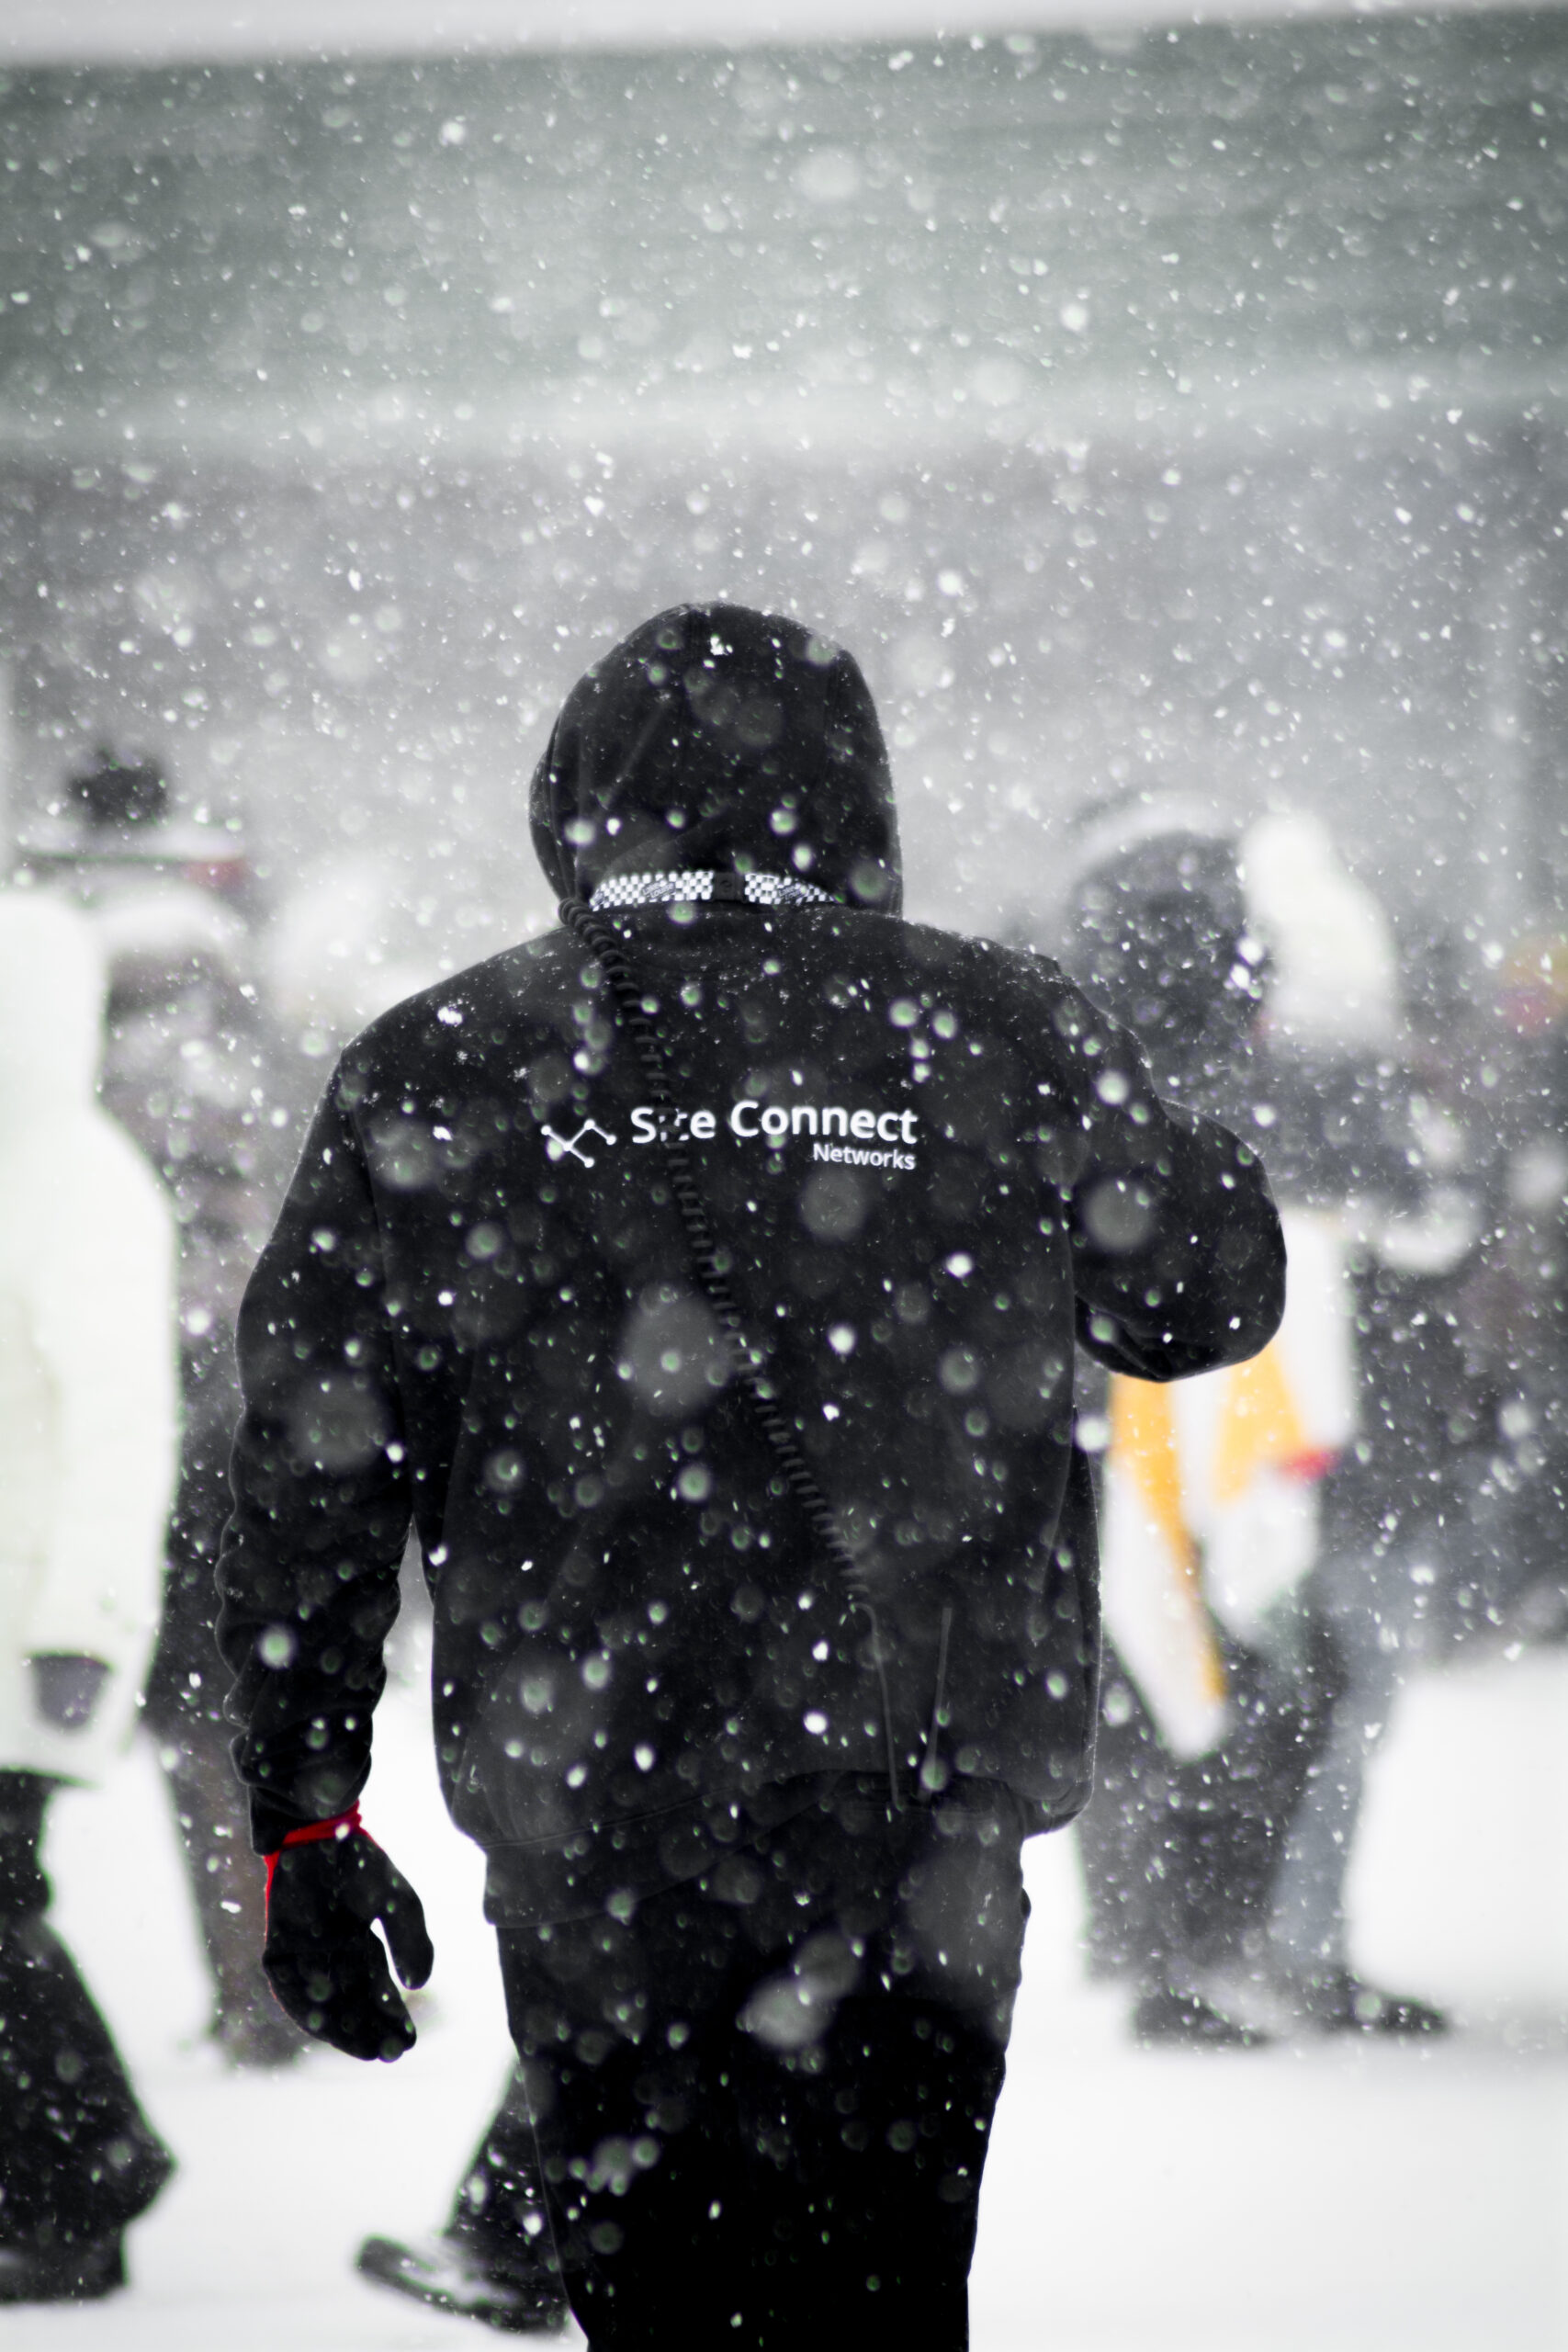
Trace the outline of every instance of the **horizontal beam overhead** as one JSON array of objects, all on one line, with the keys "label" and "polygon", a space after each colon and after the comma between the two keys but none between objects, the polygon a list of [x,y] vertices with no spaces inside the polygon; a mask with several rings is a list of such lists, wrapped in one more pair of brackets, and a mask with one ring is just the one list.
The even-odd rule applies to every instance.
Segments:
[{"label": "horizontal beam overhead", "polygon": [[[1115,30],[1128,27],[1346,17],[1364,19],[1420,12],[1422,0],[1215,0],[1214,6],[1181,6],[1179,0],[753,0],[739,9],[727,0],[9,0],[0,25],[0,64],[209,62],[351,55],[451,55],[469,51],[739,48],[1028,33],[1032,30]],[[1500,0],[1448,0],[1445,15],[1503,5]]]}]

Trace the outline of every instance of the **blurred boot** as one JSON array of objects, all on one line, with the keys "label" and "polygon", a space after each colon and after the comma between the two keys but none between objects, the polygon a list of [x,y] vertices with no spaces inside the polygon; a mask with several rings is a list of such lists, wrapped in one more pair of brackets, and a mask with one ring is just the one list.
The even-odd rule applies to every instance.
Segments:
[{"label": "blurred boot", "polygon": [[156,2196],[173,2169],[173,2159],[141,2111],[113,2041],[65,1948],[45,1922],[51,1893],[39,1859],[45,1808],[54,1783],[35,1773],[0,1770],[0,2301],[82,2300],[104,2295],[124,2281],[122,2233]]},{"label": "blurred boot", "polygon": [[1325,2033],[1354,2032],[1392,2037],[1438,2036],[1450,2031],[1450,2019],[1443,2010],[1412,1995],[1396,1995],[1371,1984],[1348,1969],[1330,1967],[1306,1978],[1287,1980],[1285,1986],[1302,2018],[1310,2026]]},{"label": "blurred boot", "polygon": [[558,2332],[569,2316],[538,2177],[538,2160],[521,2067],[513,2067],[504,2098],[462,2181],[446,2229],[434,2237],[407,2243],[372,2236],[361,2247],[355,2262],[361,2273],[421,2302],[511,2332]]},{"label": "blurred boot", "polygon": [[122,2233],[116,2232],[88,2244],[44,2249],[0,2245],[0,2305],[31,2302],[78,2301],[101,2299],[127,2285]]},{"label": "blurred boot", "polygon": [[1173,2047],[1207,2050],[1247,2049],[1267,2045],[1269,2035],[1220,2011],[1195,1991],[1184,1991],[1169,1986],[1156,1986],[1142,1991],[1134,2006],[1132,2023],[1133,2038],[1145,2047]]},{"label": "blurred boot", "polygon": [[428,2306],[459,2316],[468,2316],[503,2332],[555,2334],[563,2329],[570,2313],[557,2279],[547,2271],[514,2270],[492,2257],[482,2257],[451,2231],[434,2237],[406,2243],[373,2236],[364,2241],[355,2261],[360,2274]]}]

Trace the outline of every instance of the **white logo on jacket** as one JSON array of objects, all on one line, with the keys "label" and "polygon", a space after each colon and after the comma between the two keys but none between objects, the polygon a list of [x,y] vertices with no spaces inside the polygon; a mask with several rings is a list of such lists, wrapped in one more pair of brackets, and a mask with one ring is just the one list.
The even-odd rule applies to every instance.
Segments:
[{"label": "white logo on jacket", "polygon": [[[822,1140],[838,1136],[843,1143],[912,1148],[917,1140],[918,1115],[912,1109],[879,1110],[797,1102],[788,1107],[764,1104],[754,1097],[734,1101],[724,1119],[726,1127],[739,1142],[761,1140],[775,1149],[791,1137],[804,1136],[817,1144],[813,1158],[838,1158],[840,1154],[822,1148]],[[664,1132],[673,1139],[713,1140],[718,1132],[718,1114],[709,1109],[663,1114],[673,1125]],[[656,1106],[637,1105],[631,1113],[633,1144],[649,1145],[660,1140],[660,1114]],[[897,1159],[893,1165],[914,1164]]]},{"label": "white logo on jacket", "polygon": [[590,1119],[583,1123],[573,1138],[562,1138],[547,1125],[542,1126],[541,1132],[546,1139],[547,1156],[551,1162],[557,1162],[569,1154],[581,1161],[585,1167],[592,1168],[596,1164],[596,1155],[592,1157],[580,1148],[583,1137],[591,1134],[598,1136],[605,1146],[614,1147],[618,1138]]}]

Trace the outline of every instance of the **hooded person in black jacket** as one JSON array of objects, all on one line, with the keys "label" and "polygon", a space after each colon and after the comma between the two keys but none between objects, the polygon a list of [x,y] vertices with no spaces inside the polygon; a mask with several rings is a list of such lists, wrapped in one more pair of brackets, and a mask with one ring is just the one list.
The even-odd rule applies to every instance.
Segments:
[{"label": "hooded person in black jacket", "polygon": [[357,1825],[400,1558],[412,1522],[434,1591],[435,1747],[453,1819],[482,1846],[513,2033],[527,2074],[551,2229],[573,2308],[594,2346],[792,2346],[826,2321],[935,2348],[966,2342],[965,2278],[1022,1941],[1021,1839],[1073,1816],[1089,1789],[1099,1648],[1091,1504],[1072,1431],[1074,1336],[1108,1365],[1163,1380],[1244,1358],[1277,1328],[1284,1280],[1279,1226],[1258,1159],[1218,1125],[1159,1102],[1136,1044],[1043,959],[903,922],[889,770],[873,704],[853,660],[792,621],[719,605],[660,615],[595,664],[568,699],[533,786],[535,846],[563,902],[563,926],[393,1009],[343,1056],[243,1309],[235,1505],[220,1570],[238,1763],[273,1879],[266,1968],[305,2029],[361,2056],[397,2056],[413,2034],[370,1927],[378,1918],[406,1984],[432,1962],[415,1896]]}]

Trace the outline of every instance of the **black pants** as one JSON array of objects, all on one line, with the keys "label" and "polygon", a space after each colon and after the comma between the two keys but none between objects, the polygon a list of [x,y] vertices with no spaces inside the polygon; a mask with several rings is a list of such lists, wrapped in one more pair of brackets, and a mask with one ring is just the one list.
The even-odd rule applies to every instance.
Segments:
[{"label": "black pants", "polygon": [[1264,1950],[1275,1872],[1313,1765],[1325,1747],[1341,1679],[1331,1634],[1314,1625],[1297,1674],[1271,1676],[1261,1658],[1232,1643],[1225,1645],[1235,1724],[1221,1748],[1191,1762],[1175,1758],[1108,1642],[1093,1798],[1077,1826],[1089,1896],[1090,1960],[1101,1974],[1126,1974],[1145,1990],[1169,1985],[1185,1992],[1205,1971],[1249,1965]]},{"label": "black pants", "polygon": [[173,2161],[141,2113],[115,2046],[67,1951],[44,1922],[51,1890],[38,1860],[45,1808],[54,1782],[36,1774],[0,1770],[0,2245],[62,2251],[115,2234],[151,2202],[171,2170]]},{"label": "black pants", "polygon": [[649,1897],[630,1916],[501,1933],[510,2024],[528,2075],[548,2214],[572,2307],[595,2352],[644,2352],[644,2347],[778,2347],[897,2345],[902,2352],[960,2352],[967,2343],[967,2285],[983,2167],[1019,1978],[1024,1916],[1018,1812],[1005,1792],[972,1784],[940,1805],[886,1816],[885,1787],[857,1781],[695,1882]]}]

